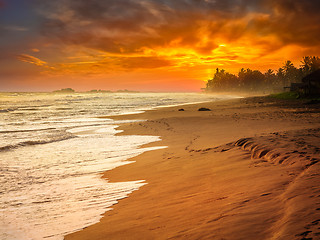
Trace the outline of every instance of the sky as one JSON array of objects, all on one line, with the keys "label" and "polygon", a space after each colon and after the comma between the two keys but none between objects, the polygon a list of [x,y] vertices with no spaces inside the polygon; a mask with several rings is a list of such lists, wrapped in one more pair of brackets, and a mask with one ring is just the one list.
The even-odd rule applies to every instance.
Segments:
[{"label": "sky", "polygon": [[176,91],[183,92],[198,91],[205,86],[205,81],[213,77],[216,68],[222,68],[232,73],[237,73],[242,67],[265,71],[270,68],[277,69],[287,60],[291,60],[298,67],[303,56],[320,56],[320,0],[314,0],[100,0],[0,0],[0,91],[49,91],[69,87],[79,91],[98,89],[112,90],[123,89],[142,91]]}]

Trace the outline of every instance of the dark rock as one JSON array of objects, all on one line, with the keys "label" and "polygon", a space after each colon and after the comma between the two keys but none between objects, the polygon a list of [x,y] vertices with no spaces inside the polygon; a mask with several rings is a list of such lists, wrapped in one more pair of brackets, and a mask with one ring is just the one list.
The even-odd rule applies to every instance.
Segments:
[{"label": "dark rock", "polygon": [[182,108],[177,111],[186,111]]},{"label": "dark rock", "polygon": [[203,108],[199,108],[198,111],[211,111],[211,109],[202,107]]}]

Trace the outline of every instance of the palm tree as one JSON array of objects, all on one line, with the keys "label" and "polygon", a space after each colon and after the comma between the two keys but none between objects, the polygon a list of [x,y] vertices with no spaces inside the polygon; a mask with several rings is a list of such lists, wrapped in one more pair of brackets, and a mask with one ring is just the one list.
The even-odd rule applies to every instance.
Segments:
[{"label": "palm tree", "polygon": [[268,69],[265,73],[264,76],[265,74],[265,82],[266,88],[270,88],[269,89],[273,87],[271,86],[276,84],[277,77],[273,70],[272,69]]},{"label": "palm tree", "polygon": [[310,73],[311,65],[311,57],[309,56],[305,56],[301,62],[302,64],[300,65],[302,69],[304,75],[306,75]]},{"label": "palm tree", "polygon": [[293,63],[289,60],[287,60],[284,64],[283,68],[284,70],[285,75],[289,74],[292,69],[295,68]]},{"label": "palm tree", "polygon": [[283,87],[286,86],[286,80],[284,70],[283,68],[279,68],[277,72],[277,76],[278,78],[282,83]]},{"label": "palm tree", "polygon": [[288,60],[284,63],[283,70],[284,70],[285,84],[289,84],[293,82],[297,82],[301,80],[299,77],[299,75],[298,71],[299,71],[293,64],[290,60]]},{"label": "palm tree", "polygon": [[317,70],[318,69],[320,69],[320,58],[315,56],[311,57],[312,56],[305,56],[304,58],[303,56],[303,61],[301,61],[302,64],[300,65],[302,69],[303,73],[304,77],[305,76]]}]

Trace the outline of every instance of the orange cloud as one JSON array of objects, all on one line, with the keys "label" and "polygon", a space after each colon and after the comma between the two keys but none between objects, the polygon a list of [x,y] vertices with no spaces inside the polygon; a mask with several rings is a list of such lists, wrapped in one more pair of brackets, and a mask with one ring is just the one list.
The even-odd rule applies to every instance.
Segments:
[{"label": "orange cloud", "polygon": [[21,61],[36,65],[37,66],[44,66],[48,64],[46,62],[39,59],[33,56],[25,54],[21,54],[17,56],[17,59]]},{"label": "orange cloud", "polygon": [[[122,81],[123,73],[130,74],[138,82],[146,71],[150,75],[145,79],[151,79],[152,72],[160,80],[165,78],[176,79],[179,84],[185,79],[191,79],[204,80],[212,77],[212,69],[219,67],[235,73],[242,67],[248,67],[263,70],[270,68],[278,68],[284,61],[289,59],[298,64],[303,55],[320,55],[320,2],[315,0],[294,1],[282,0],[249,0],[245,1],[233,0],[220,1],[198,0],[177,0],[173,1],[159,0],[110,0],[106,1],[94,0],[63,0],[59,1],[41,0],[37,6],[38,12],[42,13],[39,23],[41,35],[34,44],[25,45],[27,49],[42,56],[47,62],[30,55],[22,54],[16,57],[21,61],[37,65],[40,73],[50,77],[89,77],[117,81],[115,75]],[[156,84],[157,80],[151,83]]]},{"label": "orange cloud", "polygon": [[[194,54],[207,57],[212,56],[220,44],[225,43],[238,49],[242,46],[256,48],[256,57],[267,55],[271,51],[275,51],[290,44],[313,45],[319,44],[319,17],[316,11],[311,11],[310,6],[317,5],[316,1],[309,0],[293,3],[294,9],[298,10],[291,12],[285,0],[275,1],[271,0],[263,1],[245,1],[241,2],[234,0],[222,2],[218,1],[206,1],[198,0],[189,1],[179,0],[169,3],[160,0],[142,1],[127,0],[102,2],[97,0],[89,1],[64,0],[64,7],[60,6],[54,16],[47,19],[43,27],[43,34],[58,39],[68,45],[76,45],[109,53],[115,53],[127,55],[140,53],[141,58],[146,53],[146,49],[158,56],[158,49],[166,49],[170,52],[175,49],[183,49]],[[252,50],[249,56],[253,56]]]}]

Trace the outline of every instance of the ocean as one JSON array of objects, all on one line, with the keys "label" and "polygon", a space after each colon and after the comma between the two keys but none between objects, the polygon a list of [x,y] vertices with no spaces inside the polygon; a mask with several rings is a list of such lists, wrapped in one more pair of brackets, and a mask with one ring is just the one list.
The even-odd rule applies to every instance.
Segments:
[{"label": "ocean", "polygon": [[40,239],[61,240],[64,235],[81,229],[99,221],[103,213],[111,209],[112,205],[147,183],[142,179],[138,181],[111,183],[100,177],[103,172],[125,164],[132,163],[129,159],[144,152],[167,147],[159,143],[159,147],[140,148],[145,144],[161,140],[159,136],[116,136],[118,125],[125,121],[115,121],[108,118],[99,118],[103,116],[136,113],[152,108],[198,102],[212,101],[230,97],[193,93],[80,93],[64,94],[42,93],[0,93],[0,239],[13,240],[36,240]]}]

